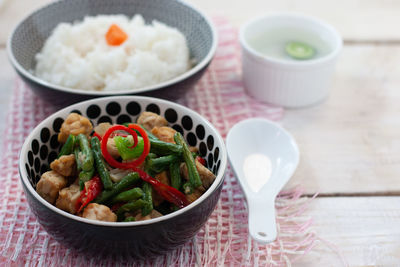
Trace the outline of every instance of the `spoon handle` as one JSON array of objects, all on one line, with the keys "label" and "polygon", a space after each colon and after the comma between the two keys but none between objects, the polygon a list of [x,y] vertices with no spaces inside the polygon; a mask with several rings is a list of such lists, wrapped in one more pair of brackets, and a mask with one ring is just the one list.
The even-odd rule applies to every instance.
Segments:
[{"label": "spoon handle", "polygon": [[259,199],[254,198],[248,199],[249,215],[249,231],[252,238],[258,242],[265,244],[275,241],[277,234],[275,215],[275,198]]}]

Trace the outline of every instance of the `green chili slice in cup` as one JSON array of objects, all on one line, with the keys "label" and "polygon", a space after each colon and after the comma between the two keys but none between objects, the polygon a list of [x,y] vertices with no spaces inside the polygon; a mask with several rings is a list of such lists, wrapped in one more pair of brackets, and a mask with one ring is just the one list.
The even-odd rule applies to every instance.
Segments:
[{"label": "green chili slice in cup", "polygon": [[291,41],[293,42],[288,42],[285,47],[285,50],[287,54],[291,57],[295,59],[302,60],[310,59],[315,55],[315,51],[314,48],[307,44],[301,42]]}]

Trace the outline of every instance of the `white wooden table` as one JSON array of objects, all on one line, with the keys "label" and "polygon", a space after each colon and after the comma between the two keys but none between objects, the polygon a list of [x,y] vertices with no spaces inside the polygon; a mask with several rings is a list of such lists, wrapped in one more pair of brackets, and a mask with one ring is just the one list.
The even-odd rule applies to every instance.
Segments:
[{"label": "white wooden table", "polygon": [[[263,13],[279,11],[297,11],[316,16],[335,26],[343,36],[345,43],[343,51],[339,60],[329,100],[312,108],[287,110],[282,124],[297,138],[301,152],[301,160],[298,170],[288,186],[301,184],[309,195],[320,192],[319,196],[313,201],[305,216],[312,216],[314,220],[314,229],[321,238],[334,244],[350,266],[387,266],[400,265],[400,29],[400,1],[363,0],[341,0],[329,1],[307,0],[302,1],[288,0],[278,1],[264,0],[231,1],[227,0],[190,0],[193,4],[211,15],[225,15],[238,27],[246,20]],[[5,128],[5,116],[13,86],[15,74],[8,62],[5,50],[6,39],[14,25],[26,14],[51,0],[0,0],[0,132]],[[341,262],[340,257],[321,241],[310,253],[295,264],[297,266],[339,266]]]}]

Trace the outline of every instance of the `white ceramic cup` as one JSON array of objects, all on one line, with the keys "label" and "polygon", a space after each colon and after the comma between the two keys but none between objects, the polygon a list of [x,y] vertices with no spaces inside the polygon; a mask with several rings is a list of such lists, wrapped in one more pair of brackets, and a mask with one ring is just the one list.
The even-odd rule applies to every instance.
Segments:
[{"label": "white ceramic cup", "polygon": [[[239,37],[242,50],[242,57],[243,79],[245,87],[249,95],[261,101],[286,107],[302,107],[311,105],[320,102],[328,96],[330,82],[334,69],[337,58],[342,47],[342,39],[338,32],[331,26],[315,18],[299,14],[291,13],[281,13],[279,14],[269,15],[256,18],[248,22],[241,27]],[[302,60],[291,60],[278,58],[264,55],[255,49],[248,41],[267,31],[282,28],[289,28],[298,29],[304,32],[306,31],[318,36],[329,48],[326,54],[320,57],[314,59]]]}]

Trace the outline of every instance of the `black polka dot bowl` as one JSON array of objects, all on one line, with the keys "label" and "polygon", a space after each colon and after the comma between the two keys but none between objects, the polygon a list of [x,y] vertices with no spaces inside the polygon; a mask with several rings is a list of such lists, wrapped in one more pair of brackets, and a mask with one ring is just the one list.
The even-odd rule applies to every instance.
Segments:
[{"label": "black polka dot bowl", "polygon": [[[66,247],[75,249],[89,255],[102,256],[122,256],[127,258],[140,259],[161,255],[183,244],[192,238],[205,223],[217,204],[222,187],[227,164],[227,155],[223,140],[217,130],[206,120],[197,113],[183,106],[164,100],[154,98],[138,96],[117,96],[100,98],[78,103],[60,110],[43,121],[36,127],[26,139],[20,152],[19,167],[20,178],[29,204],[38,221],[49,234]],[[90,119],[94,125],[103,122],[118,123],[135,122],[139,114],[144,111],[151,111],[164,116],[172,127],[182,133],[189,145],[197,147],[201,156],[206,159],[206,165],[217,177],[209,189],[198,199],[186,207],[164,216],[146,221],[128,222],[104,222],[86,219],[61,210],[44,200],[35,190],[41,175],[48,170],[50,164],[57,156],[60,146],[57,140],[57,134],[65,118],[72,112],[78,113]]]},{"label": "black polka dot bowl", "polygon": [[[130,95],[137,94],[172,99],[190,89],[204,72],[214,56],[217,44],[217,40],[215,28],[207,16],[183,1],[174,0],[65,0],[63,1],[54,1],[29,15],[18,24],[12,33],[8,41],[7,50],[10,61],[16,71],[35,93],[44,99],[57,106],[63,106],[96,97],[115,95]],[[110,91],[87,91],[65,87],[49,83],[35,76],[32,71],[36,65],[35,56],[41,49],[54,28],[61,22],[72,22],[83,19],[87,15],[94,16],[100,14],[123,14],[131,17],[136,14],[141,14],[147,23],[157,20],[180,30],[185,36],[187,40],[191,57],[195,63],[191,69],[175,78],[155,85],[132,90]]]}]

